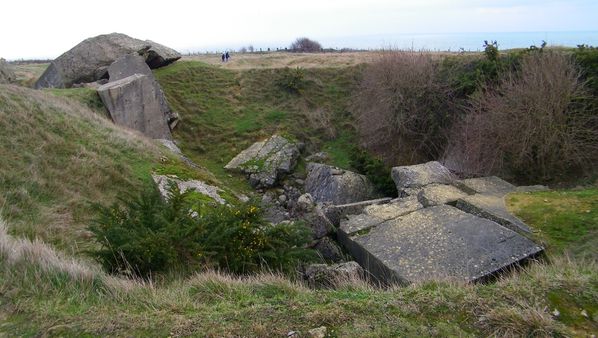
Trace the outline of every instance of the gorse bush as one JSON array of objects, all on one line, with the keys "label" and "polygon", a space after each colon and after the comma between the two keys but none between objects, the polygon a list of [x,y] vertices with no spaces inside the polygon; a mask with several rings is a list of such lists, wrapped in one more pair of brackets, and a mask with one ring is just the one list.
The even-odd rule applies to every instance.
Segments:
[{"label": "gorse bush", "polygon": [[299,261],[311,259],[314,255],[312,251],[304,248],[311,238],[309,230],[300,224],[288,224],[270,225],[263,220],[260,209],[251,203],[234,206],[210,205],[193,203],[192,191],[180,192],[175,184],[170,187],[168,200],[162,199],[157,189],[147,189],[140,196],[123,199],[110,206],[96,205],[100,215],[90,229],[100,247],[92,253],[109,272],[143,276],[173,270],[190,271],[202,268],[219,268],[235,273],[246,273],[256,271],[264,267],[276,270],[288,270],[293,268]]},{"label": "gorse bush", "polygon": [[382,160],[373,156],[365,150],[356,147],[351,151],[350,164],[353,169],[367,177],[373,185],[377,192],[383,196],[390,197],[397,197],[398,192],[395,184],[391,176],[391,168],[384,164]]},{"label": "gorse bush", "polygon": [[299,93],[305,86],[305,70],[299,67],[295,68],[286,67],[280,71],[276,83],[282,89],[291,93]]}]

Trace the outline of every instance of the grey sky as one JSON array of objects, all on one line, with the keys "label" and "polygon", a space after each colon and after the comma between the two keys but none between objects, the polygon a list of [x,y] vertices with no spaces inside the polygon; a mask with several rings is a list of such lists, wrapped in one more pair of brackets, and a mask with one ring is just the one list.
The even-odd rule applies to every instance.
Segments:
[{"label": "grey sky", "polygon": [[537,0],[505,1],[475,0],[422,0],[418,1],[384,0],[303,0],[299,1],[267,0],[239,1],[235,0],[185,1],[129,1],[123,0],[77,1],[58,0],[5,1],[2,5],[0,56],[11,59],[22,58],[54,58],[87,37],[118,31],[140,39],[150,39],[179,50],[221,48],[236,48],[247,44],[262,45],[289,44],[296,37],[303,36],[330,41],[337,37],[345,37],[384,34],[473,32],[503,32],[598,31],[598,0],[543,1]]}]

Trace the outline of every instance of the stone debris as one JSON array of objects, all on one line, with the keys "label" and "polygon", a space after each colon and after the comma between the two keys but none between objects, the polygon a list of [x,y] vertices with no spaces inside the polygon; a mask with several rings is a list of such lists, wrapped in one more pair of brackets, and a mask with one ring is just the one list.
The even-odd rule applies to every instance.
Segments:
[{"label": "stone debris", "polygon": [[307,167],[307,177],[305,181],[305,191],[311,194],[316,202],[330,202],[334,204],[344,204],[367,200],[374,197],[374,190],[372,185],[365,176],[350,171],[339,169],[339,168],[318,163],[309,163]]},{"label": "stone debris", "polygon": [[274,135],[265,141],[257,142],[234,157],[224,168],[233,171],[239,171],[248,175],[250,184],[255,188],[259,189],[268,188],[275,186],[283,176],[291,173],[296,165],[300,153],[298,147],[293,143],[281,136]]},{"label": "stone debris", "polygon": [[[519,188],[497,177],[486,177],[461,180],[455,180],[447,169],[437,162],[430,162],[420,165],[393,168],[393,178],[400,192],[407,192],[403,197],[381,203],[361,202],[359,207],[342,207],[351,211],[341,213],[327,212],[328,217],[338,222],[337,239],[361,266],[381,282],[406,284],[431,280],[455,280],[473,282],[485,279],[513,265],[542,252],[543,248],[528,238],[529,228],[507,210],[504,199],[509,192],[543,189],[541,187]],[[328,206],[326,210],[336,210],[337,206]]]},{"label": "stone debris", "polygon": [[227,204],[227,201],[218,194],[223,191],[221,188],[207,184],[198,180],[182,180],[173,175],[165,176],[167,175],[157,175],[153,174],[152,177],[154,181],[158,186],[160,193],[164,199],[168,199],[169,197],[168,189],[171,182],[176,183],[182,193],[188,190],[193,190],[210,198],[220,204]]}]

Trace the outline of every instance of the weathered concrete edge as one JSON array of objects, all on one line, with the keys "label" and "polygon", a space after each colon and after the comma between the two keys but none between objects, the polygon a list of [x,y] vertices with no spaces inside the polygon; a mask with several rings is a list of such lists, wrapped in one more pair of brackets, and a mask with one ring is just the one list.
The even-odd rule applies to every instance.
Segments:
[{"label": "weathered concrete edge", "polygon": [[[451,204],[462,211],[479,217],[487,219],[507,228],[527,238],[531,233],[531,229],[526,226],[524,227],[505,218],[499,216],[480,208],[473,204],[463,199],[458,199],[455,203]],[[525,223],[518,218],[506,210],[514,219],[525,225]]]},{"label": "weathered concrete edge", "polygon": [[340,229],[337,229],[337,240],[348,252],[353,258],[353,259],[363,267],[366,273],[378,283],[382,285],[389,285],[393,284],[404,285],[410,285],[409,281],[403,278],[397,273],[389,268],[377,258],[351,238],[347,233]]}]

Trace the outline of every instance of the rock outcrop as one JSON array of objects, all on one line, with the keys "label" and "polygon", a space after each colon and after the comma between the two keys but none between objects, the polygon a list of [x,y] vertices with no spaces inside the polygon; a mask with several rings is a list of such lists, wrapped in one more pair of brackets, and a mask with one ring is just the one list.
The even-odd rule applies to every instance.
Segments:
[{"label": "rock outcrop", "polygon": [[162,89],[156,80],[150,68],[145,62],[144,58],[136,54],[127,54],[119,58],[109,66],[108,70],[109,78],[109,82],[114,82],[125,78],[135,74],[141,74],[147,76],[151,81],[153,88],[157,95],[161,110],[171,130],[173,129],[178,120],[178,116],[176,113],[172,112]]},{"label": "rock outcrop", "polygon": [[305,181],[305,191],[313,196],[315,202],[330,202],[334,204],[343,204],[361,201],[371,199],[374,195],[374,190],[372,185],[365,176],[349,171],[326,165],[317,163],[309,163],[307,167],[307,177]]},{"label": "rock outcrop", "polygon": [[150,68],[162,67],[179,59],[181,55],[174,50],[151,41],[142,41],[117,32],[111,34],[101,35],[87,39],[77,45],[54,60],[35,84],[35,88],[53,87],[58,88],[67,88],[79,83],[93,82],[108,77],[108,68],[115,60],[124,55],[133,53],[141,55]]},{"label": "rock outcrop", "polygon": [[114,82],[110,82],[98,88],[98,92],[112,119],[115,123],[139,131],[149,137],[157,139],[172,139],[167,119],[162,110],[160,99],[161,92],[150,77],[140,74],[135,74]]},{"label": "rock outcrop", "polygon": [[7,63],[5,59],[1,58],[0,59],[0,84],[7,84],[15,82],[16,78],[16,76],[10,64]]},{"label": "rock outcrop", "polygon": [[450,280],[473,281],[482,280],[510,266],[542,252],[543,248],[528,238],[529,228],[520,220],[507,211],[504,201],[505,195],[510,192],[525,190],[538,190],[542,187],[518,188],[496,177],[456,180],[438,161],[419,165],[394,168],[393,175],[397,188],[407,196],[389,201],[381,200],[367,201],[351,204],[342,208],[329,207],[327,214],[337,226],[337,238],[354,259],[381,282],[404,284],[429,280]]},{"label": "rock outcrop", "polygon": [[152,175],[153,180],[157,185],[161,195],[165,199],[169,198],[168,192],[169,184],[173,183],[177,185],[181,192],[184,192],[188,190],[193,190],[198,193],[199,193],[220,204],[227,204],[226,200],[219,195],[223,190],[217,187],[210,185],[198,180],[182,180],[174,176],[156,175]]},{"label": "rock outcrop", "polygon": [[297,145],[283,137],[278,135],[274,135],[267,140],[255,143],[251,146],[234,157],[224,168],[233,171],[239,171],[249,176],[249,182],[253,187],[259,189],[274,187],[282,177],[290,173],[296,165],[300,153]]}]

